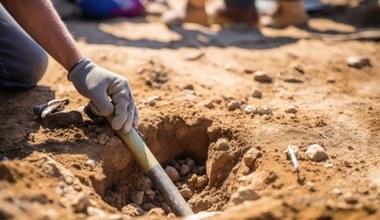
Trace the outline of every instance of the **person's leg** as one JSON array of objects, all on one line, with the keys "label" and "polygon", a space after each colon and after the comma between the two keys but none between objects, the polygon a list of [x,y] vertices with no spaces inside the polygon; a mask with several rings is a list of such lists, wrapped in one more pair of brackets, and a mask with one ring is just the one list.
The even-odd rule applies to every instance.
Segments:
[{"label": "person's leg", "polygon": [[0,5],[0,83],[0,87],[14,89],[27,89],[35,86],[42,77],[46,69],[48,61],[48,57],[45,51],[22,29],[1,4]]},{"label": "person's leg", "polygon": [[217,8],[211,17],[211,22],[214,23],[219,23],[219,24],[235,22],[244,23],[251,25],[257,25],[258,21],[258,14],[255,5],[255,1],[253,0],[224,0],[225,5],[223,7]]},{"label": "person's leg", "polygon": [[264,26],[272,27],[277,28],[282,28],[286,27],[290,25],[296,25],[305,23],[308,19],[308,16],[304,8],[304,5],[302,0],[279,0],[279,4],[278,9],[275,13],[275,14],[271,16],[267,16],[260,19],[260,23]]},{"label": "person's leg", "polygon": [[185,22],[201,24],[202,25],[208,25],[208,17],[205,8],[205,4],[206,0],[188,0],[184,11],[174,11],[176,10],[169,11],[163,14],[162,18],[163,22],[169,25],[178,24]]}]

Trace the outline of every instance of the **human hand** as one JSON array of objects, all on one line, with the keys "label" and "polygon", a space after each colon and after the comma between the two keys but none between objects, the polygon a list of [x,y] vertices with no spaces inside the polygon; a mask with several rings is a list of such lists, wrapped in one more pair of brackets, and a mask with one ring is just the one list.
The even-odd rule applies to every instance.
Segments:
[{"label": "human hand", "polygon": [[91,100],[90,105],[92,111],[96,114],[102,116],[109,116],[114,113],[111,125],[114,130],[118,130],[122,129],[124,133],[128,133],[133,126],[137,126],[139,117],[132,93],[127,79],[119,75],[99,67],[86,57],[76,65],[68,74],[68,78],[80,94]]}]

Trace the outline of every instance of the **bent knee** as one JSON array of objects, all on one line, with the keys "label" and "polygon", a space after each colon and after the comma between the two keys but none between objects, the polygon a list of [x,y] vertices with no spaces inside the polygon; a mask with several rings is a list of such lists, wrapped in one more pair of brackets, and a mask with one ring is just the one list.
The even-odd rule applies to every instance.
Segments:
[{"label": "bent knee", "polygon": [[0,72],[0,85],[7,88],[14,89],[28,89],[33,87],[37,85],[37,84],[43,76],[47,68],[48,62],[48,57],[45,51],[38,47],[38,50],[34,50],[33,56],[20,58],[15,60],[7,60],[1,63],[2,68]]}]

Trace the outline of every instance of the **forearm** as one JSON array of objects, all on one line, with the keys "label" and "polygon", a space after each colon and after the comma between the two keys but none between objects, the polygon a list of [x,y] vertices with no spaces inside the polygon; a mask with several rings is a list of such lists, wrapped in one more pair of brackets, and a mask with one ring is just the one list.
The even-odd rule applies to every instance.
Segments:
[{"label": "forearm", "polygon": [[60,19],[52,5],[50,0],[2,0],[0,1],[8,11],[26,32],[42,47],[58,62],[67,70],[74,66],[84,55],[79,50],[74,40],[63,23]]}]

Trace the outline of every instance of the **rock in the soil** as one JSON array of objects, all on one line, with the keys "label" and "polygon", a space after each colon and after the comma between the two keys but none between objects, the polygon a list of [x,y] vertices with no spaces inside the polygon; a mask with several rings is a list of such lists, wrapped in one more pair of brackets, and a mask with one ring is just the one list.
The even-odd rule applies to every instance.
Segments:
[{"label": "rock in the soil", "polygon": [[183,198],[187,200],[188,199],[189,199],[193,196],[193,192],[188,188],[187,187],[183,189],[182,189],[179,191]]},{"label": "rock in the soil", "polygon": [[357,195],[356,195],[351,192],[348,192],[343,195],[343,196],[346,203],[350,204],[354,204],[358,203],[359,199]]},{"label": "rock in the soil", "polygon": [[212,101],[208,100],[204,102],[203,105],[204,106],[209,109],[212,109],[214,106]]},{"label": "rock in the soil", "polygon": [[251,148],[244,154],[243,159],[245,165],[250,168],[253,169],[258,158],[260,158],[262,155],[260,151],[255,148]]},{"label": "rock in the soil", "polygon": [[191,84],[187,84],[186,87],[185,85],[183,89],[188,90],[194,90],[194,86]]},{"label": "rock in the soil", "polygon": [[272,82],[272,78],[265,73],[266,72],[260,71],[256,71],[254,74],[254,80],[259,82],[262,83],[270,83]]},{"label": "rock in the soil", "polygon": [[183,164],[180,169],[180,175],[187,175],[190,171],[190,166],[187,164]]},{"label": "rock in the soil", "polygon": [[155,191],[148,189],[150,190],[146,190],[145,193],[149,199],[154,200],[154,199],[156,195]]},{"label": "rock in the soil", "polygon": [[99,145],[103,146],[110,140],[109,136],[106,135],[108,134],[103,133],[99,136],[98,141]]},{"label": "rock in the soil", "polygon": [[237,205],[243,203],[244,201],[255,200],[259,199],[260,197],[260,196],[253,187],[253,186],[248,185],[250,186],[245,186],[239,187],[237,191],[236,192],[232,194],[230,201],[231,204],[233,205]]},{"label": "rock in the soil", "polygon": [[191,168],[193,168],[195,165],[196,164],[194,160],[190,158],[187,158],[186,161],[187,165]]},{"label": "rock in the soil", "polygon": [[142,209],[146,211],[148,211],[152,209],[157,208],[157,206],[155,204],[151,203],[145,203],[141,205]]},{"label": "rock in the soil", "polygon": [[257,88],[253,88],[252,93],[252,97],[255,98],[262,98],[262,91]]},{"label": "rock in the soil", "polygon": [[209,150],[209,155],[208,159],[206,163],[206,173],[209,180],[209,184],[211,187],[217,185],[217,183],[222,182],[228,175],[232,168],[234,164],[235,159],[235,155],[233,151],[231,151],[227,140],[222,138],[215,143],[216,144],[211,144]]},{"label": "rock in the soil", "polygon": [[229,150],[230,147],[229,144],[228,140],[223,138],[219,138],[221,139],[218,139],[214,146],[216,150],[221,151],[225,151]]},{"label": "rock in the soil", "polygon": [[138,205],[138,206],[142,204],[144,197],[144,192],[142,191],[132,191],[131,196],[131,200],[132,200],[134,204]]},{"label": "rock in the soil", "polygon": [[153,106],[157,103],[156,102],[161,100],[161,97],[159,96],[152,96],[148,98],[146,102],[148,105]]},{"label": "rock in the soil", "polygon": [[199,213],[197,212],[203,211],[210,207],[211,203],[211,201],[205,198],[192,198],[189,202],[194,213]]},{"label": "rock in the soil", "polygon": [[346,61],[348,65],[348,66],[360,69],[361,68],[368,66],[372,66],[371,65],[369,58],[361,56],[351,56],[347,57]]},{"label": "rock in the soil", "polygon": [[319,145],[318,144],[314,144],[310,146],[309,146],[305,153],[309,158],[310,160],[318,162],[325,160],[329,158],[327,151]]},{"label": "rock in the soil", "polygon": [[290,113],[294,114],[298,112],[298,108],[296,106],[292,105],[288,106],[288,107],[285,111],[286,113]]},{"label": "rock in the soil", "polygon": [[272,115],[272,109],[268,107],[259,107],[257,110],[258,113],[262,115]]},{"label": "rock in the soil", "polygon": [[94,160],[90,159],[88,160],[87,160],[85,164],[91,168],[94,168],[96,164]]},{"label": "rock in the soil", "polygon": [[45,126],[50,127],[66,127],[70,125],[78,125],[83,124],[83,119],[82,115],[79,111],[73,110],[64,110],[59,112],[51,113],[47,114],[42,120]]},{"label": "rock in the soil", "polygon": [[228,102],[227,106],[229,111],[233,111],[233,110],[241,108],[240,107],[240,102],[233,100],[232,100]]},{"label": "rock in the soil", "polygon": [[177,170],[178,169],[173,168],[175,167],[170,166],[166,166],[165,171],[169,177],[172,181],[172,182],[176,182],[179,178],[179,174]]},{"label": "rock in the soil", "polygon": [[256,108],[251,105],[247,105],[244,109],[244,112],[248,114],[255,114],[257,112]]},{"label": "rock in the soil", "polygon": [[199,189],[203,188],[207,185],[208,181],[207,177],[205,176],[198,176],[194,186],[195,186],[195,188]]}]

